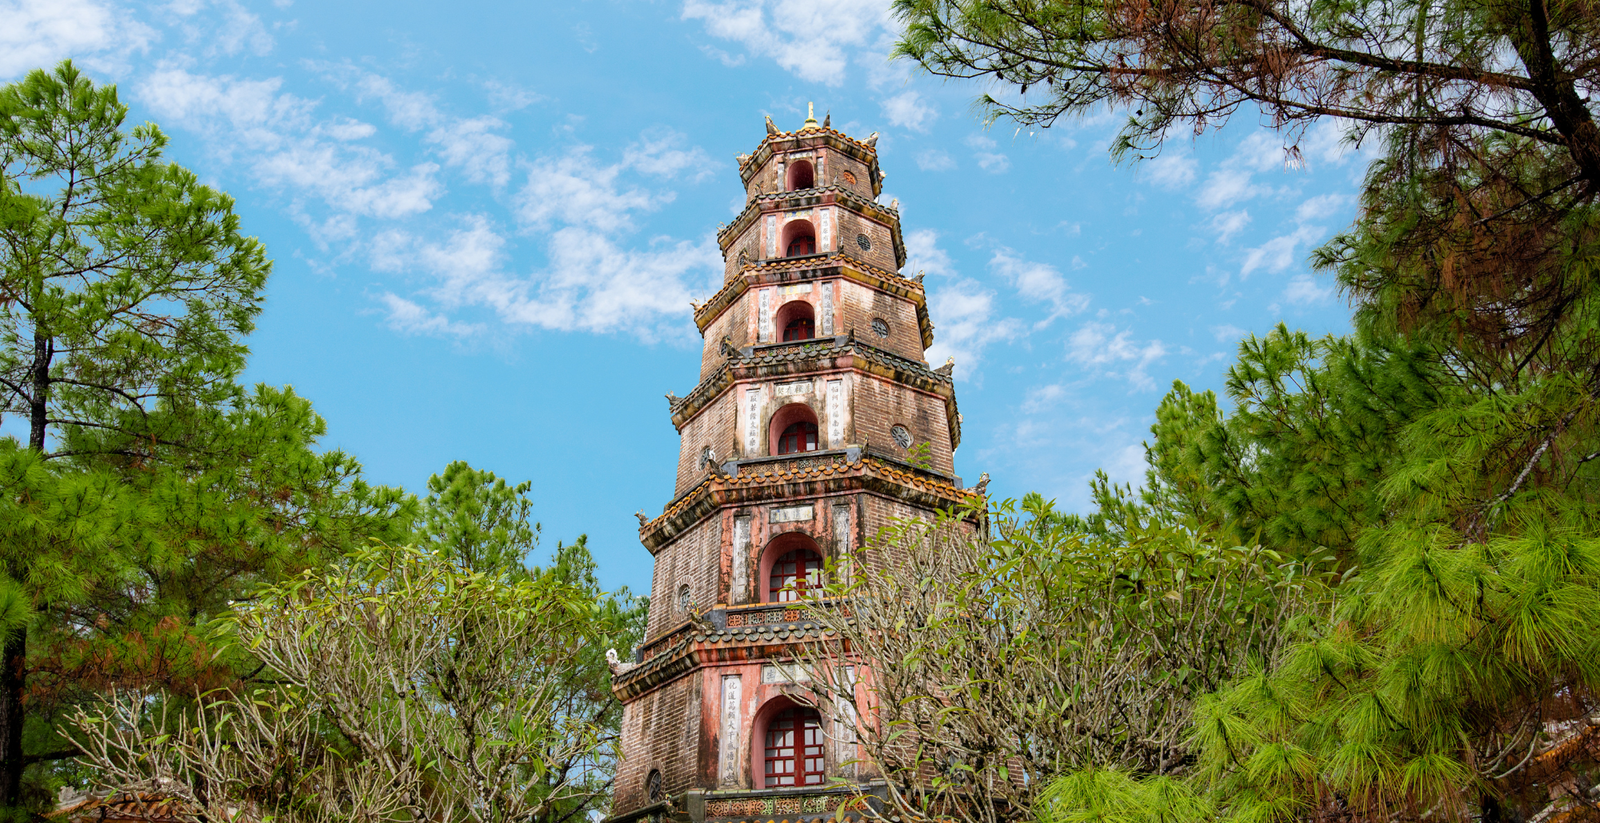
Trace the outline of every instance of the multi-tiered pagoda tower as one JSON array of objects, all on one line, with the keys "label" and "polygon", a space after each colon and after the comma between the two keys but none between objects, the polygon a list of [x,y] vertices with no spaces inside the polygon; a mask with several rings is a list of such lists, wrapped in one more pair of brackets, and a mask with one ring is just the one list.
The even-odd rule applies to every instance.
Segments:
[{"label": "multi-tiered pagoda tower", "polygon": [[[874,776],[858,765],[854,729],[806,707],[804,673],[791,663],[797,648],[818,632],[797,602],[805,586],[830,560],[855,551],[895,518],[926,517],[972,496],[953,473],[953,453],[961,438],[950,363],[933,370],[923,357],[934,336],[921,280],[900,275],[906,256],[897,208],[876,202],[883,187],[873,137],[853,139],[810,117],[798,131],[781,132],[768,119],[766,136],[751,154],[738,157],[748,205],[718,236],[726,264],[725,286],[694,312],[705,343],[698,385],[684,397],[668,396],[681,444],[674,500],[652,521],[641,515],[641,540],[656,561],[646,637],[634,661],[614,666],[613,690],[624,703],[621,759],[616,777],[612,821],[795,821],[827,818],[872,793]],[[869,673],[851,671],[852,682],[869,682]]]}]

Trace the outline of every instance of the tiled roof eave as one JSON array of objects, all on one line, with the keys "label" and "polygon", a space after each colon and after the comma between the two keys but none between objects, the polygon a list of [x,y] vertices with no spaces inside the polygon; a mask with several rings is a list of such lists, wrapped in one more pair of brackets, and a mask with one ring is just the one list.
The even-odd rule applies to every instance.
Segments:
[{"label": "tiled roof eave", "polygon": [[736,475],[713,473],[669,504],[663,514],[640,527],[640,541],[653,554],[690,527],[725,507],[792,498],[813,498],[854,491],[870,491],[929,508],[945,508],[983,500],[979,493],[902,470],[885,461],[869,457],[862,457],[852,463],[838,461],[811,467],[804,470],[760,473],[754,470]]}]

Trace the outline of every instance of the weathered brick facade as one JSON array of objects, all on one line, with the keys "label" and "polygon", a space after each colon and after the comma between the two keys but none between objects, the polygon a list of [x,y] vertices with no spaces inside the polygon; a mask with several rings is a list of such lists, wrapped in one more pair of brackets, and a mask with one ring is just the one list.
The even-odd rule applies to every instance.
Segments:
[{"label": "weathered brick facade", "polygon": [[934,369],[923,358],[934,334],[921,281],[899,275],[906,256],[897,210],[875,202],[882,186],[873,139],[856,140],[810,120],[796,132],[770,131],[754,152],[739,159],[749,205],[718,237],[728,264],[725,286],[694,312],[705,341],[698,385],[684,397],[669,396],[671,417],[682,438],[674,497],[661,515],[641,525],[640,536],[655,561],[647,635],[635,661],[616,667],[612,687],[623,701],[622,756],[615,782],[614,821],[821,821],[872,794],[875,775],[848,763],[858,756],[847,736],[827,735],[824,756],[809,760],[793,786],[768,786],[766,729],[804,685],[785,664],[816,629],[799,605],[782,603],[781,564],[811,558],[825,562],[863,549],[877,531],[898,519],[923,517],[972,497],[952,471],[961,432],[950,363]]}]

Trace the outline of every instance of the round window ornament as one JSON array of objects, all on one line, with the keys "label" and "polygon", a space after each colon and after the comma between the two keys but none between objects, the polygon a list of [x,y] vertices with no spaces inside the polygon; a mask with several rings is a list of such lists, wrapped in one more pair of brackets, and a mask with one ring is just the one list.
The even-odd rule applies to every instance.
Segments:
[{"label": "round window ornament", "polygon": [[910,432],[905,426],[897,424],[891,428],[891,435],[895,442],[903,449],[909,449],[912,443],[912,437]]},{"label": "round window ornament", "polygon": [[653,803],[664,800],[663,779],[660,770],[652,770],[649,775],[647,781],[647,789],[649,800]]},{"label": "round window ornament", "polygon": [[888,323],[883,318],[874,318],[871,322],[871,326],[875,334],[881,338],[888,338],[890,331]]},{"label": "round window ornament", "polygon": [[867,251],[871,249],[871,242],[867,235],[859,233],[856,239],[857,244],[863,251]]},{"label": "round window ornament", "polygon": [[854,174],[848,170],[842,173],[842,177],[846,183],[852,185],[856,184],[857,180]]}]

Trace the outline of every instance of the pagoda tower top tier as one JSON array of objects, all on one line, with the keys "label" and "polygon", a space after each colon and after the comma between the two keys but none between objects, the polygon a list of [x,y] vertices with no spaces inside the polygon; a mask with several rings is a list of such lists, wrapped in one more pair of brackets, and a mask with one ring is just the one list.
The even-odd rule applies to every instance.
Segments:
[{"label": "pagoda tower top tier", "polygon": [[[897,204],[878,204],[885,176],[878,165],[876,132],[860,140],[833,129],[827,115],[820,124],[812,115],[795,131],[782,131],[767,117],[767,134],[751,153],[738,156],[739,171],[746,193],[746,207],[717,233],[725,264],[725,281],[733,281],[746,268],[775,260],[820,255],[842,255],[880,271],[896,275],[907,259]],[[789,224],[796,214],[812,215],[810,236],[802,223]],[[818,209],[827,209],[832,216],[825,225],[814,216]]]}]

